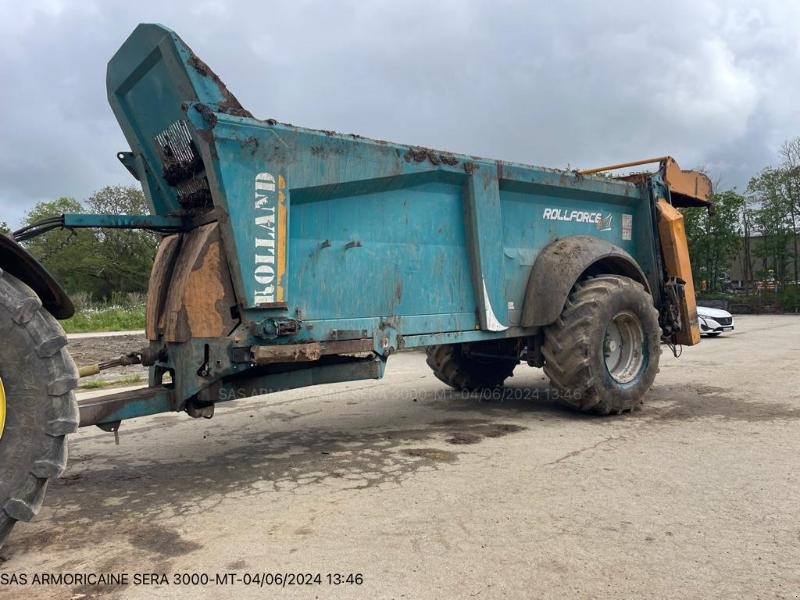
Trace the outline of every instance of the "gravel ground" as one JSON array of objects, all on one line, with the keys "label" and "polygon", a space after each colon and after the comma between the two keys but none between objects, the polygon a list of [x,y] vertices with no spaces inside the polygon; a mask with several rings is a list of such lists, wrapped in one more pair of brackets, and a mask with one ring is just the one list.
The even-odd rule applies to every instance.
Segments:
[{"label": "gravel ground", "polygon": [[[420,352],[393,356],[385,380],[320,386],[231,403],[209,421],[162,414],[122,425],[120,446],[96,428],[83,430],[70,441],[71,464],[65,477],[51,485],[44,509],[36,522],[18,527],[0,554],[0,576],[45,573],[127,573],[129,585],[0,586],[1,598],[332,598],[798,598],[800,588],[800,316],[744,316],[737,319],[737,332],[685,349],[680,360],[663,353],[661,372],[643,410],[626,417],[594,418],[563,411],[549,396],[541,370],[519,367],[507,388],[505,401],[480,401],[447,391],[430,373]],[[254,581],[257,573],[321,573],[320,584],[261,588]],[[210,575],[210,584],[175,583],[174,574]],[[138,573],[167,574],[170,585],[145,585]],[[338,584],[328,574],[362,573],[364,582]],[[237,578],[232,585],[214,579],[229,572]]]}]

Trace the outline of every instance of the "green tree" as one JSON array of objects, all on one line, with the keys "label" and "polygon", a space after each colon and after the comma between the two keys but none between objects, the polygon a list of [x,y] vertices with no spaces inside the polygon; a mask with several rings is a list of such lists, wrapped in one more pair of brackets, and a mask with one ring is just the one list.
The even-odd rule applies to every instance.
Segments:
[{"label": "green tree", "polygon": [[781,149],[782,162],[781,167],[784,172],[784,192],[787,198],[788,210],[788,220],[791,231],[793,278],[795,285],[800,283],[800,137],[795,139],[785,142]]},{"label": "green tree", "polygon": [[740,246],[742,232],[741,217],[745,204],[745,198],[734,190],[713,194],[713,212],[703,208],[687,208],[683,210],[692,266],[693,275],[697,289],[703,289],[702,282],[706,282],[706,287],[711,291],[722,291],[726,280],[726,275]]},{"label": "green tree", "polygon": [[[94,293],[96,297],[109,298],[113,292],[146,292],[149,276],[159,238],[155,233],[140,230],[106,229],[94,231],[95,245],[95,253],[87,262],[91,265],[96,278]],[[139,188],[128,186],[109,186],[101,189],[88,198],[86,202],[89,212],[104,214],[143,214],[150,211],[144,195]]]},{"label": "green tree", "polygon": [[6,235],[10,235],[11,231],[6,221],[0,221],[0,234]]},{"label": "green tree", "polygon": [[[748,219],[753,225],[754,231],[761,236],[761,242],[755,252],[766,261],[766,268],[773,270],[776,278],[780,281],[791,279],[797,280],[798,262],[797,252],[792,252],[790,248],[797,243],[797,225],[794,213],[795,205],[792,188],[800,182],[793,181],[796,177],[792,170],[782,167],[767,167],[751,180],[748,186],[749,197],[748,206]],[[792,258],[793,267],[791,271],[794,277],[790,277],[788,266]],[[763,278],[765,273],[755,273],[759,278]]]},{"label": "green tree", "polygon": [[[79,230],[74,231],[57,229],[24,242],[24,245],[31,254],[41,262],[68,293],[91,292],[94,282],[92,270],[85,264],[92,253],[93,237],[91,231]],[[73,198],[61,197],[56,200],[39,202],[26,215],[24,221],[27,226],[45,218],[59,216],[64,213],[83,212],[82,204]]]},{"label": "green tree", "polygon": [[760,234],[762,243],[758,252],[766,260],[768,268],[773,269],[778,280],[800,282],[800,138],[785,142],[780,151],[781,161],[777,167],[768,167],[752,178],[748,187],[750,211],[756,232]]},{"label": "green tree", "polygon": [[[159,236],[146,231],[109,229],[101,230],[78,229],[74,230],[58,229],[24,242],[26,247],[53,275],[64,287],[69,294],[87,293],[97,300],[109,299],[113,292],[145,292]],[[145,199],[140,189],[126,186],[110,186],[101,189],[86,200],[88,212],[107,214],[141,214],[148,211]],[[58,200],[38,203],[26,216],[25,223],[30,224],[42,219],[67,213],[85,212],[84,207],[80,202],[70,198],[59,198]]]}]

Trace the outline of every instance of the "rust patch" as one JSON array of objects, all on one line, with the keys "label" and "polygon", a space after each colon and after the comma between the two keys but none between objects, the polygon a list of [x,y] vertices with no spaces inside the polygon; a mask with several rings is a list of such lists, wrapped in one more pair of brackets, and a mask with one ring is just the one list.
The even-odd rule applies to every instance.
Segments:
[{"label": "rust patch", "polygon": [[463,165],[464,170],[467,174],[471,174],[479,168],[477,164],[472,162],[465,162]]},{"label": "rust patch", "polygon": [[289,362],[308,362],[320,360],[321,354],[321,345],[317,342],[300,344],[281,344],[262,346],[255,346],[251,347],[251,354],[253,362],[257,364],[284,363]]},{"label": "rust patch", "polygon": [[216,84],[223,99],[218,105],[218,112],[229,114],[235,116],[253,118],[253,116],[250,112],[243,108],[234,95],[229,91],[225,85],[209,66],[190,50],[190,56],[187,63],[194,68],[199,74],[210,79]]},{"label": "rust patch", "polygon": [[148,286],[146,309],[146,335],[149,340],[157,340],[160,332],[160,322],[165,302],[177,251],[180,246],[181,236],[176,234],[164,237],[160,242],[150,275]]},{"label": "rust patch", "polygon": [[217,122],[217,118],[212,109],[205,104],[199,103],[196,106],[197,111],[203,116],[204,120],[208,123],[211,128],[215,127]]},{"label": "rust patch", "polygon": [[445,152],[440,152],[422,147],[410,147],[404,155],[405,161],[423,162],[427,160],[434,165],[444,164],[452,166],[458,163],[458,159],[452,154]]},{"label": "rust patch", "polygon": [[198,137],[204,141],[208,145],[212,152],[212,155],[216,157],[216,149],[214,145],[214,139],[213,132],[208,129],[198,129],[197,132]]},{"label": "rust patch", "polygon": [[310,151],[312,155],[324,159],[331,155],[345,155],[347,151],[343,148],[334,146],[330,147],[323,145],[315,145],[310,147]]},{"label": "rust patch", "polygon": [[218,240],[209,244],[201,263],[194,268],[189,276],[184,294],[184,299],[191,302],[190,308],[187,312],[187,319],[189,328],[194,337],[202,337],[218,335],[225,330],[222,316],[217,309],[217,303],[225,298],[225,288],[219,278],[209,277],[210,273],[218,273],[220,269],[220,243]]},{"label": "rust patch", "polygon": [[184,235],[183,243],[179,252],[168,289],[168,295],[162,317],[165,341],[181,342],[193,337],[223,337],[231,331],[236,323],[229,310],[236,303],[227,263],[224,259],[217,223],[208,223]]}]

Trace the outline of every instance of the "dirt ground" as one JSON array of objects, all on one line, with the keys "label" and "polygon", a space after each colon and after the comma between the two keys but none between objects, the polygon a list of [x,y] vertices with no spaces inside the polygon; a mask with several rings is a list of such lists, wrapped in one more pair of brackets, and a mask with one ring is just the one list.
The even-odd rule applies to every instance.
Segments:
[{"label": "dirt ground", "polygon": [[[661,372],[643,410],[629,416],[605,418],[581,416],[562,409],[549,396],[541,370],[519,366],[501,401],[483,401],[449,392],[429,371],[420,352],[393,356],[385,380],[320,386],[231,403],[210,421],[165,414],[124,424],[119,447],[111,435],[90,427],[71,438],[71,464],[64,478],[53,484],[39,519],[18,527],[0,554],[0,576],[55,574],[128,574],[129,585],[0,585],[0,598],[324,598],[798,598],[800,586],[800,316],[745,316],[737,318],[737,332],[685,349],[679,360],[664,350]],[[275,574],[320,574],[320,582],[301,586]],[[170,584],[146,585],[141,573],[165,574]]]},{"label": "dirt ground", "polygon": [[[77,365],[86,366],[111,360],[146,347],[149,342],[143,332],[131,335],[121,335],[114,333],[97,335],[85,334],[70,334],[69,339],[70,352]],[[147,369],[138,365],[123,366],[104,370],[99,374],[81,379],[81,386],[103,383],[112,383],[122,378],[129,378],[135,375],[140,377],[146,382]]]},{"label": "dirt ground", "polygon": [[140,349],[146,346],[148,342],[146,336],[142,333],[128,334],[107,333],[101,334],[72,334],[68,335],[70,352],[76,363],[80,365],[89,364],[105,361]]}]

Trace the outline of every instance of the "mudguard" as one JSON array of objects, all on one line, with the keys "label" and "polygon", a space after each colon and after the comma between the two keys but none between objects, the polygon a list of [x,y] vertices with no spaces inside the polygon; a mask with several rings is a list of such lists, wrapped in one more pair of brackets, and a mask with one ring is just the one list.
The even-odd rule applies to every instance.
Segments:
[{"label": "mudguard", "polygon": [[554,322],[561,313],[570,291],[577,281],[587,272],[594,274],[614,274],[626,276],[642,284],[649,293],[650,286],[644,273],[632,256],[617,246],[599,238],[588,236],[570,236],[553,241],[541,251],[532,268],[526,290],[521,319],[521,327],[543,326]]},{"label": "mudguard", "polygon": [[74,305],[63,289],[40,263],[20,245],[12,239],[0,233],[0,268],[18,279],[27,285],[37,294],[45,308],[57,319],[65,319],[71,317],[74,313]]}]

